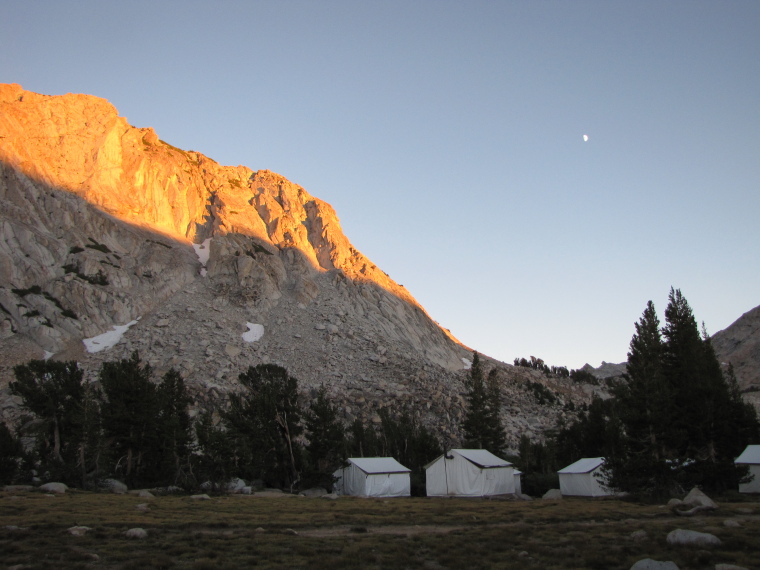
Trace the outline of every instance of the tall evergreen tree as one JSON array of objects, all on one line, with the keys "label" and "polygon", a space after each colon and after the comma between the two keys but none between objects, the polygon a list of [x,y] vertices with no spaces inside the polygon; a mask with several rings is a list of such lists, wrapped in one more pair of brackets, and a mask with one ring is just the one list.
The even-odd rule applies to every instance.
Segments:
[{"label": "tall evergreen tree", "polygon": [[318,390],[316,396],[305,415],[308,438],[306,449],[309,460],[309,471],[308,476],[311,484],[317,484],[330,487],[333,481],[333,474],[341,465],[346,455],[347,449],[347,444],[344,427],[338,415],[338,408],[328,399],[326,387],[322,385]]},{"label": "tall evergreen tree", "polygon": [[151,453],[155,450],[158,437],[158,402],[156,386],[152,382],[152,369],[149,364],[142,364],[136,350],[129,359],[103,363],[99,372],[99,377],[106,401],[102,404],[102,413],[104,434],[111,456],[110,470],[118,476],[122,477],[129,486],[134,487],[142,483],[147,471],[155,467],[151,462]]},{"label": "tall evergreen tree", "polygon": [[83,404],[85,400],[85,387],[83,379],[83,372],[75,361],[63,362],[48,360],[33,360],[28,363],[14,367],[15,382],[9,384],[11,393],[21,397],[23,406],[42,420],[42,428],[39,434],[37,453],[41,468],[49,472],[51,476],[70,484],[78,483],[77,459],[79,447],[82,442]]},{"label": "tall evergreen tree", "polygon": [[635,325],[635,333],[631,339],[627,367],[626,382],[616,387],[615,391],[617,411],[624,430],[621,452],[607,458],[607,465],[611,473],[610,484],[621,488],[634,489],[649,493],[666,493],[671,483],[671,469],[667,460],[673,455],[671,443],[675,436],[671,413],[672,391],[663,370],[664,345],[654,304],[650,300],[641,318]]},{"label": "tall evergreen tree", "polygon": [[226,428],[222,421],[215,421],[214,411],[208,410],[202,413],[194,425],[197,442],[197,453],[192,456],[194,468],[193,473],[197,476],[199,481],[209,482],[218,490],[228,483],[233,476],[250,476],[244,470],[246,463],[242,461],[239,452],[244,442],[236,439],[234,431]]},{"label": "tall evergreen tree", "polygon": [[502,453],[505,443],[505,437],[500,415],[501,404],[500,399],[500,391],[497,374],[494,369],[485,380],[479,354],[475,352],[468,376],[465,380],[467,407],[462,425],[465,446],[483,449],[487,449],[496,454]]},{"label": "tall evergreen tree", "polygon": [[298,402],[298,382],[284,368],[273,364],[260,364],[239,375],[239,380],[248,392],[244,394],[233,394],[230,399],[230,408],[222,414],[230,436],[236,441],[237,454],[240,458],[240,467],[252,477],[261,477],[270,484],[282,486],[294,486],[299,482],[302,466],[302,450],[299,442],[302,431],[300,406]]},{"label": "tall evergreen tree", "polygon": [[192,439],[191,432],[191,422],[188,409],[192,401],[186,389],[183,379],[177,370],[173,368],[166,372],[157,388],[157,446],[156,453],[157,457],[154,476],[157,482],[163,483],[167,482],[174,485],[181,484],[190,484],[192,477],[191,465],[189,461],[190,447]]},{"label": "tall evergreen tree", "polygon": [[5,423],[0,422],[0,484],[9,484],[14,483],[20,469],[21,462],[24,456],[23,447],[19,438],[14,435]]},{"label": "tall evergreen tree", "polygon": [[376,457],[382,454],[380,441],[376,432],[371,426],[365,426],[361,419],[357,417],[350,426],[348,442],[348,455],[352,457]]},{"label": "tall evergreen tree", "polygon": [[758,433],[758,421],[753,409],[745,404],[729,378],[724,376],[706,332],[701,336],[692,310],[680,291],[671,288],[662,337],[658,338],[656,317],[653,305],[649,303],[632,339],[629,356],[628,383],[617,390],[617,405],[622,425],[622,451],[609,465],[614,485],[623,490],[655,494],[662,494],[685,489],[697,484],[710,489],[734,488],[742,474],[732,460]]},{"label": "tall evergreen tree", "polygon": [[501,419],[501,389],[498,378],[498,373],[496,369],[492,369],[487,376],[485,388],[486,388],[487,412],[486,414],[487,420],[486,448],[491,450],[497,454],[503,454],[506,447],[506,437],[503,425]]}]

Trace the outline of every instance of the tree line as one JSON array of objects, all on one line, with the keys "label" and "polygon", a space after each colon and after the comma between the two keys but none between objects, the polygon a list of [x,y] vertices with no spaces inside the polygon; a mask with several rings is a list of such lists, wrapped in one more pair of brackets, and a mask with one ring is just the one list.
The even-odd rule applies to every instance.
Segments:
[{"label": "tree line", "polygon": [[[22,422],[34,437],[33,449],[23,449],[19,436],[0,423],[0,481],[27,480],[35,473],[80,487],[91,487],[104,478],[116,477],[132,488],[175,485],[191,490],[206,481],[219,490],[234,477],[261,481],[264,485],[293,489],[332,485],[332,473],[349,457],[392,456],[412,470],[412,494],[423,494],[425,465],[443,452],[439,438],[422,424],[414,408],[380,408],[378,422],[365,423],[359,418],[346,425],[323,385],[304,394],[286,369],[273,364],[254,365],[239,375],[239,390],[230,395],[227,404],[208,409],[191,420],[189,409],[193,402],[178,371],[171,369],[157,382],[152,369],[134,353],[130,358],[102,364],[96,383],[87,382],[77,363],[35,360],[14,368],[15,381],[9,387],[32,417]],[[516,456],[506,456],[523,471],[523,490],[534,495],[557,485],[556,470],[583,457],[605,457],[610,487],[639,495],[660,496],[677,493],[696,485],[717,491],[734,488],[747,473],[732,462],[747,444],[760,441],[760,425],[753,407],[743,401],[732,370],[723,371],[704,328],[700,333],[691,309],[680,291],[671,289],[662,328],[651,300],[634,330],[624,380],[612,386],[613,397],[583,406],[574,422],[560,426],[541,443],[522,436]],[[496,368],[486,373],[476,352],[464,381],[466,408],[460,427],[463,447],[487,449],[503,457],[507,451],[501,415],[501,394]],[[544,385],[531,386],[540,402],[554,395],[535,390]],[[530,367],[543,370],[546,365],[538,359]]]},{"label": "tree line", "polygon": [[670,288],[664,323],[661,327],[653,302],[649,301],[630,341],[626,373],[623,380],[612,387],[613,398],[604,400],[597,397],[579,413],[576,421],[560,428],[545,443],[535,443],[523,438],[520,444],[520,464],[528,475],[527,488],[539,487],[553,480],[556,470],[583,457],[605,457],[605,471],[611,488],[644,497],[662,497],[680,494],[694,486],[719,492],[735,488],[747,474],[747,468],[734,465],[734,460],[748,444],[760,442],[760,425],[754,408],[743,400],[731,365],[723,371],[704,326],[700,330],[691,308],[681,291]]},{"label": "tree line", "polygon": [[379,411],[379,426],[366,425],[359,419],[345,426],[324,385],[310,392],[308,406],[296,380],[285,368],[272,364],[255,365],[239,375],[240,391],[230,395],[228,405],[211,408],[191,419],[190,410],[193,401],[180,374],[172,368],[156,382],[153,369],[134,352],[130,358],[103,363],[94,383],[86,381],[79,363],[36,360],[14,367],[15,381],[10,383],[10,392],[21,398],[23,409],[32,415],[21,418],[25,434],[35,440],[31,449],[24,449],[21,436],[0,423],[0,482],[29,481],[36,475],[83,488],[93,488],[106,478],[116,478],[132,488],[174,486],[190,490],[205,482],[220,490],[234,477],[260,481],[261,485],[292,489],[332,485],[332,474],[348,456],[393,456],[412,469],[415,488],[419,492],[424,464],[443,451],[438,440],[409,408],[384,408]]}]

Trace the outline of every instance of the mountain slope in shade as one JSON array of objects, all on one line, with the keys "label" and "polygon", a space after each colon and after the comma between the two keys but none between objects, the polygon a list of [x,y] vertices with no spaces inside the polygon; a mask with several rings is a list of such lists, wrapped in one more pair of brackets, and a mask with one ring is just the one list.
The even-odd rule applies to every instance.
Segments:
[{"label": "mountain slope in shade", "polygon": [[[349,243],[331,206],[276,173],[220,165],[198,152],[180,150],[160,140],[152,129],[131,127],[108,101],[87,95],[46,96],[24,91],[19,85],[0,85],[0,362],[0,400],[5,396],[4,418],[19,407],[6,389],[13,365],[42,355],[79,360],[90,375],[103,361],[127,357],[134,349],[161,374],[171,366],[180,370],[202,405],[238,388],[237,375],[251,365],[271,361],[287,367],[307,388],[325,384],[347,420],[358,417],[377,422],[379,408],[406,405],[424,410],[428,422],[435,424],[444,440],[455,441],[463,407],[463,380],[471,352],[432,320],[412,296]],[[565,403],[587,401],[590,393],[561,379],[551,386],[561,396],[550,406],[537,405],[528,381],[547,381],[486,358],[498,371],[504,387],[505,424],[512,444],[524,433],[540,434],[563,416]],[[102,344],[106,332],[116,344]]]},{"label": "mountain slope in shade", "polygon": [[720,361],[726,365],[732,364],[739,384],[743,390],[747,390],[760,391],[760,305],[744,314],[727,328],[711,336],[714,348]]}]

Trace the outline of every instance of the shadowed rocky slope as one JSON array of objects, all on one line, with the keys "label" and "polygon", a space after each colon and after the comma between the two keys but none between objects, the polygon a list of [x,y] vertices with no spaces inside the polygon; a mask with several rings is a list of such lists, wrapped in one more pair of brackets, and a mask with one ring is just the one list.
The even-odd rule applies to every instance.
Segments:
[{"label": "shadowed rocky slope", "polygon": [[[276,173],[220,165],[197,152],[180,150],[160,140],[151,128],[132,128],[108,101],[87,95],[46,96],[28,92],[17,85],[0,85],[0,348],[0,396],[3,418],[13,418],[19,402],[7,394],[12,365],[42,356],[79,360],[91,376],[102,361],[123,358],[135,350],[161,374],[171,366],[180,370],[202,405],[237,388],[237,374],[254,363],[275,362],[287,367],[307,390],[324,383],[348,420],[358,416],[378,422],[377,409],[404,404],[423,410],[426,423],[435,425],[444,440],[455,442],[463,406],[462,383],[471,352],[432,320],[410,294],[349,244],[332,207]],[[505,422],[512,444],[522,433],[539,434],[556,423],[567,403],[588,400],[590,389],[486,359],[490,366],[499,366],[504,389]],[[88,353],[82,341],[131,323],[115,347]],[[530,382],[549,383],[557,401],[538,400]]]},{"label": "shadowed rocky slope", "polygon": [[712,336],[712,342],[719,360],[726,366],[732,364],[740,387],[743,391],[746,399],[753,402],[756,408],[760,410],[760,305],[744,314],[728,327]]}]

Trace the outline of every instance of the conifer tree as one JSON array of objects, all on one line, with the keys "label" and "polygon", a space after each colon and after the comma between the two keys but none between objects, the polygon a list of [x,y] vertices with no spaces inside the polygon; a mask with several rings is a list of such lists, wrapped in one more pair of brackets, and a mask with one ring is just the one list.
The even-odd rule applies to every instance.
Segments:
[{"label": "conifer tree", "polygon": [[152,370],[149,364],[142,364],[136,350],[129,359],[103,363],[99,373],[100,382],[106,399],[102,406],[103,429],[111,457],[111,471],[117,475],[121,476],[130,487],[134,487],[141,483],[146,471],[155,467],[150,460],[150,453],[155,450],[158,433],[158,402],[156,386],[151,382]]},{"label": "conifer tree", "polygon": [[19,438],[14,435],[5,423],[0,422],[0,484],[10,484],[14,482],[16,477],[20,470],[20,464],[24,456],[23,448]]},{"label": "conifer tree", "polygon": [[291,487],[297,484],[300,478],[302,462],[302,450],[299,442],[302,431],[300,406],[298,402],[298,382],[282,367],[272,364],[260,364],[239,375],[239,381],[247,390],[247,394],[233,394],[230,398],[230,408],[223,413],[224,422],[236,444],[236,452],[241,459],[240,465],[251,477],[261,477],[271,484]]},{"label": "conifer tree", "polygon": [[354,457],[375,457],[382,454],[380,441],[376,432],[371,426],[365,426],[361,419],[357,417],[352,423],[350,427],[350,433],[348,443],[348,455]]},{"label": "conifer tree", "polygon": [[333,474],[341,465],[345,457],[346,449],[346,443],[345,429],[338,415],[338,409],[329,401],[326,388],[323,384],[318,390],[316,396],[305,415],[309,442],[306,447],[309,459],[310,469],[309,478],[311,483],[331,487]]},{"label": "conifer tree", "polygon": [[462,426],[465,446],[483,449],[487,449],[496,454],[501,453],[505,445],[505,437],[500,415],[500,390],[496,371],[492,371],[487,380],[484,379],[479,354],[475,351],[469,374],[465,381],[467,408]]},{"label": "conifer tree", "polygon": [[157,388],[157,429],[158,437],[156,453],[157,457],[154,476],[157,482],[169,482],[174,485],[181,483],[188,483],[192,476],[189,458],[191,439],[191,422],[188,409],[193,400],[187,392],[183,379],[177,370],[173,368],[166,372]]},{"label": "conifer tree", "polygon": [[757,417],[752,408],[744,403],[731,378],[724,376],[706,331],[701,336],[692,310],[680,291],[671,288],[668,305],[665,312],[666,322],[659,338],[654,308],[650,301],[636,328],[629,353],[628,383],[618,389],[616,403],[622,426],[622,443],[620,454],[612,458],[608,465],[614,486],[622,490],[657,495],[687,489],[696,484],[708,489],[720,490],[735,487],[742,473],[732,461],[759,433]]},{"label": "conifer tree", "polygon": [[659,322],[654,305],[650,299],[641,318],[635,325],[635,333],[631,339],[626,376],[628,381],[615,388],[616,406],[625,432],[619,454],[608,456],[606,463],[611,474],[610,484],[621,488],[642,490],[646,492],[666,492],[670,484],[671,474],[669,464],[665,461],[673,455],[670,442],[673,438],[671,411],[672,392],[663,370],[664,347]]},{"label": "conifer tree", "polygon": [[28,363],[14,367],[15,382],[10,382],[9,386],[11,393],[21,397],[23,406],[42,420],[42,429],[39,434],[37,453],[41,468],[46,470],[54,477],[70,484],[77,482],[77,464],[78,450],[82,440],[82,407],[85,400],[85,386],[83,380],[83,372],[75,361],[63,362],[48,360],[33,360]]}]

